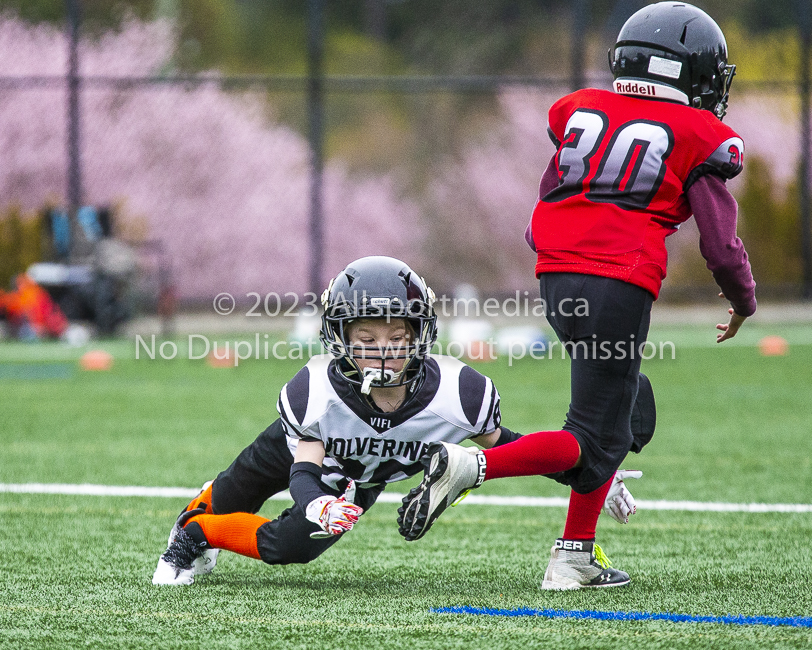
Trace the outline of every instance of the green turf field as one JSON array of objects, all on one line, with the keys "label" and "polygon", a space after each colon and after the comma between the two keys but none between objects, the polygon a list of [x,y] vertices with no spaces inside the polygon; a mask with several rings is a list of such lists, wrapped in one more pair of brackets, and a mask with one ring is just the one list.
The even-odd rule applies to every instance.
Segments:
[{"label": "green turf field", "polygon": [[[309,566],[274,567],[223,553],[215,573],[185,588],[153,587],[149,580],[183,498],[134,498],[0,493],[0,648],[490,648],[812,648],[812,627],[443,614],[430,611],[442,607],[663,613],[702,616],[805,617],[812,615],[812,514],[640,511],[626,527],[601,517],[597,538],[616,566],[629,572],[634,582],[628,588],[569,593],[542,592],[538,588],[552,541],[562,532],[565,509],[464,504],[444,514],[424,540],[406,544],[396,532],[396,504],[378,503],[340,544]],[[134,361],[132,341],[104,343],[117,357],[110,372],[90,373],[77,370],[78,349],[0,342],[0,483],[52,483],[196,487],[217,473],[273,419],[279,387],[301,366],[299,361],[247,361],[232,369],[211,369],[201,361]],[[653,340],[676,340],[676,358],[643,362],[658,395],[658,434],[641,455],[628,458],[625,467],[644,470],[645,477],[629,486],[638,499],[812,504],[812,353],[808,327],[771,328],[791,341],[787,357],[761,357],[754,345],[762,333],[756,328],[734,345],[714,346],[712,328],[654,331]],[[521,432],[560,427],[568,400],[568,363],[557,359],[507,364],[504,360],[476,366],[493,377],[502,394],[504,423]],[[566,496],[566,489],[543,478],[490,481],[477,494]],[[270,501],[261,513],[272,517],[286,502]]]}]

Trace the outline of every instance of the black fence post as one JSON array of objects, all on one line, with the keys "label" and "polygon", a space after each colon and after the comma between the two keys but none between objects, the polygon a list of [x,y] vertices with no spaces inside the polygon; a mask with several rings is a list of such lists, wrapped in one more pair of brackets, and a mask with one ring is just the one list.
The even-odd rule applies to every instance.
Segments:
[{"label": "black fence post", "polygon": [[307,9],[307,38],[308,68],[307,91],[308,133],[310,152],[310,205],[309,238],[310,257],[309,272],[309,290],[319,296],[324,287],[323,270],[324,242],[323,205],[323,70],[324,4],[323,0],[308,0]]},{"label": "black fence post", "polygon": [[81,164],[80,103],[81,81],[80,77],[78,48],[81,25],[81,0],[66,0],[68,43],[69,49],[67,79],[68,96],[67,101],[67,185],[66,189],[70,238],[68,255],[71,260],[75,257],[78,230],[77,212],[82,203],[82,171]]},{"label": "black fence post", "polygon": [[570,41],[571,47],[571,62],[570,80],[571,90],[574,91],[585,87],[585,62],[584,58],[586,47],[586,33],[588,25],[589,0],[573,0],[571,4],[572,14],[571,29],[572,29]]},{"label": "black fence post", "polygon": [[803,267],[802,288],[802,297],[807,300],[812,299],[812,198],[810,194],[810,171],[812,152],[812,136],[810,124],[810,57],[812,57],[812,9],[808,0],[798,0],[800,41],[801,45],[800,92],[801,108],[800,112],[801,156],[799,174],[800,211]]}]

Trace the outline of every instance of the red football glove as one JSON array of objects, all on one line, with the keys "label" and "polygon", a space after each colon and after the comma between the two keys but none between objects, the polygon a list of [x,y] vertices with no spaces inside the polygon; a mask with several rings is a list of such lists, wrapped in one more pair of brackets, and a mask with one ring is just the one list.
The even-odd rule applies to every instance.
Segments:
[{"label": "red football glove", "polygon": [[340,497],[325,495],[310,502],[306,508],[306,518],[321,527],[323,532],[316,531],[310,535],[314,538],[327,537],[342,534],[352,529],[364,511],[361,507],[354,504],[349,500],[355,495],[354,485],[351,481],[345,494]]}]

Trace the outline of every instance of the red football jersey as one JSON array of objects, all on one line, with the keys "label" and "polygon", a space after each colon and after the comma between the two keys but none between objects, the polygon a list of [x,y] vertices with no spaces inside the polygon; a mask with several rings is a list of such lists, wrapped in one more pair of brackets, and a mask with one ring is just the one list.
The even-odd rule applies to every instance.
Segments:
[{"label": "red football jersey", "polygon": [[709,112],[674,103],[618,94],[606,90],[584,89],[563,97],[550,108],[548,130],[557,150],[558,186],[537,201],[532,220],[532,235],[538,255],[536,275],[546,272],[575,272],[616,278],[643,287],[657,297],[666,272],[667,254],[664,239],[692,215],[685,191],[701,176],[710,172],[726,179],[736,176],[742,169],[744,146],[740,136]]}]

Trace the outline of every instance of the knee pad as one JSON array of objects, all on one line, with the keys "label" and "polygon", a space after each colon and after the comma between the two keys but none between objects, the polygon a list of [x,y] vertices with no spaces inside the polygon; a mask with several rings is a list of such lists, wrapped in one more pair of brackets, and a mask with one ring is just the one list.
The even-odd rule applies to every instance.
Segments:
[{"label": "knee pad", "polygon": [[633,439],[631,447],[631,451],[639,454],[642,449],[653,437],[656,425],[656,408],[654,395],[650,380],[641,372],[639,376],[637,397],[632,409],[631,428]]}]

